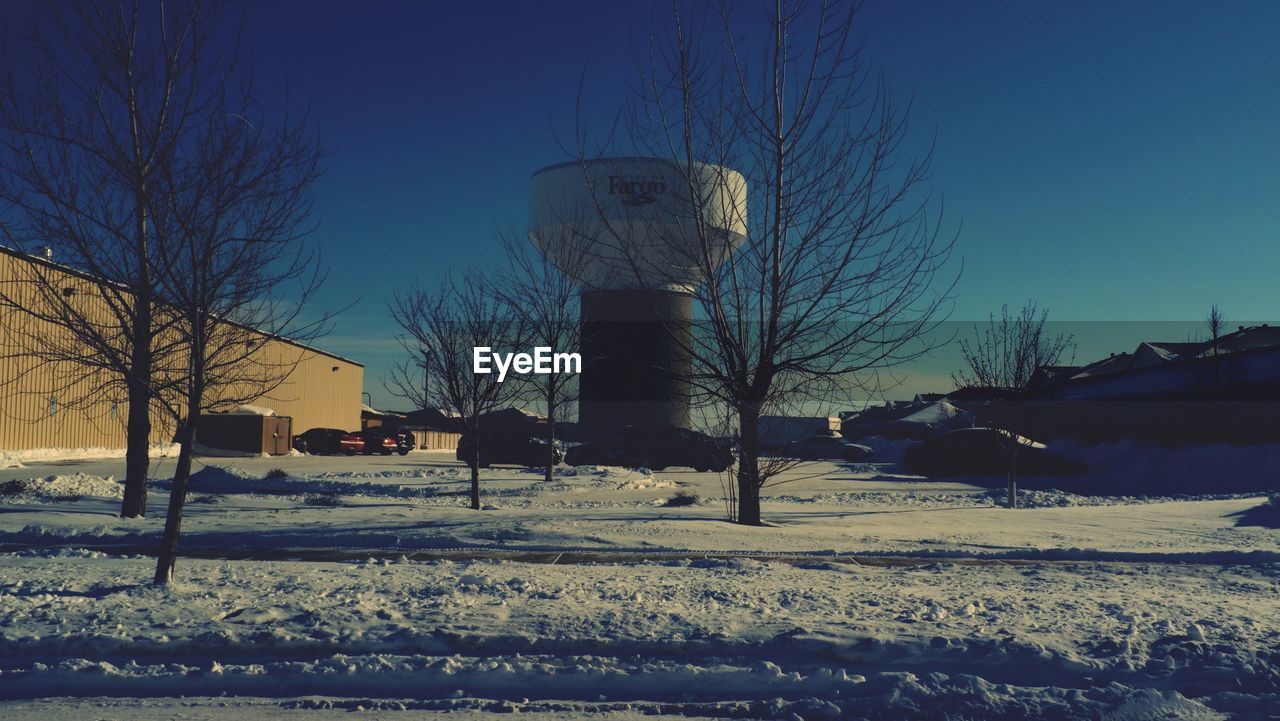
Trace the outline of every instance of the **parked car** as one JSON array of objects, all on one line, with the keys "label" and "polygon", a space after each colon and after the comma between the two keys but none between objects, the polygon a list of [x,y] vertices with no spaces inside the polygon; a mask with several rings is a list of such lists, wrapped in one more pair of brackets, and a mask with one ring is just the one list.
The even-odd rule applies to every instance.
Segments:
[{"label": "parked car", "polygon": [[396,437],[378,432],[372,429],[368,429],[358,433],[363,442],[362,452],[367,455],[379,454],[384,455],[391,455],[399,449]]},{"label": "parked car", "polygon": [[365,444],[363,438],[357,433],[351,433],[339,429],[325,428],[313,428],[298,435],[294,438],[293,447],[300,452],[316,455],[323,455],[342,454],[353,455],[363,451]]},{"label": "parked car", "polygon": [[703,433],[673,426],[655,425],[626,426],[605,440],[586,443],[569,448],[567,462],[573,465],[614,465],[662,470],[671,466],[685,466],[696,470],[721,472],[733,465],[735,459],[730,448]]},{"label": "parked car", "polygon": [[869,460],[874,454],[873,449],[867,446],[853,443],[845,439],[838,431],[829,431],[816,434],[808,438],[791,442],[784,449],[784,456],[805,460],[816,460],[825,459],[857,462]]},{"label": "parked car", "polygon": [[928,476],[984,475],[1003,475],[1008,472],[1016,454],[1016,469],[1019,474],[1036,475],[1061,475],[1081,472],[1085,469],[1082,464],[1050,451],[1044,444],[1001,430],[986,428],[958,429],[911,445],[905,451],[902,462],[903,469],[911,473]]},{"label": "parked car", "polygon": [[[531,467],[545,466],[548,458],[547,440],[531,437],[493,434],[482,436],[479,448],[479,467],[487,467],[494,464],[507,464]],[[456,459],[465,463],[470,461],[474,447],[474,437],[469,434],[463,434],[459,440],[456,452]],[[555,449],[555,464],[563,462],[565,453],[557,441]]]},{"label": "parked car", "polygon": [[412,432],[379,426],[361,431],[361,436],[365,442],[365,454],[380,453],[387,455],[398,453],[403,456],[416,448],[416,440]]}]

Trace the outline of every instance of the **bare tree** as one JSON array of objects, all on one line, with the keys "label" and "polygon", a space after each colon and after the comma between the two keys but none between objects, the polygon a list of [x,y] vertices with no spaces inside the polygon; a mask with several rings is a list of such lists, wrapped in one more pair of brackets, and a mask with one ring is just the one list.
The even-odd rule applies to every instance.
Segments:
[{"label": "bare tree", "polygon": [[1217,342],[1226,328],[1226,320],[1224,315],[1219,306],[1215,302],[1211,307],[1205,321],[1206,326],[1209,333],[1213,348],[1216,352]]},{"label": "bare tree", "polygon": [[[435,290],[429,290],[417,285],[395,293],[387,307],[403,332],[398,339],[410,358],[393,368],[388,379],[388,389],[422,408],[436,407],[456,415],[471,444],[471,456],[467,461],[471,474],[470,505],[473,510],[481,510],[479,472],[483,437],[481,425],[482,418],[516,396],[519,391],[519,383],[512,380],[502,381],[497,373],[476,373],[473,366],[475,349],[482,347],[498,349],[519,347],[522,340],[522,329],[517,318],[508,314],[503,303],[493,295],[493,284],[474,273],[457,282],[451,277],[445,278]],[[422,371],[425,367],[426,383],[422,382]]]},{"label": "bare tree", "polygon": [[1240,370],[1230,354],[1220,346],[1221,338],[1228,327],[1224,313],[1217,304],[1213,304],[1205,320],[1205,326],[1208,333],[1208,348],[1202,352],[1201,356],[1189,365],[1190,378],[1197,391],[1203,396],[1213,400],[1220,400],[1228,393],[1230,388],[1240,382]]},{"label": "bare tree", "polygon": [[[558,267],[571,259],[572,254],[564,253],[558,266],[524,239],[505,234],[500,238],[508,263],[491,281],[493,295],[526,332],[526,337],[532,346],[549,348],[551,353],[576,351],[580,343],[580,323],[578,313],[578,288],[572,268],[566,270]],[[569,405],[577,399],[577,374],[551,373],[524,377],[525,390],[546,410],[548,430],[547,464],[544,475],[545,482],[551,482],[556,458],[556,425]]]},{"label": "bare tree", "polygon": [[[627,122],[633,150],[669,161],[677,199],[665,211],[685,216],[662,231],[675,266],[698,275],[694,332],[675,334],[693,360],[689,383],[698,403],[722,406],[734,418],[740,453],[736,481],[736,522],[761,525],[760,491],[789,464],[763,459],[757,430],[761,415],[794,409],[830,408],[875,383],[876,371],[909,361],[928,350],[924,340],[939,322],[953,278],[943,277],[954,239],[939,236],[940,219],[921,190],[929,159],[903,160],[901,151],[909,112],[895,104],[881,76],[868,69],[851,34],[857,6],[776,1],[766,5],[763,38],[742,27],[735,3],[718,2],[704,25],[676,9],[669,39],[653,43],[652,56],[640,61],[642,80]],[[626,254],[631,230],[605,218],[608,240]],[[740,228],[743,236],[735,249],[716,228]],[[580,129],[579,156],[589,159]]]},{"label": "bare tree", "polygon": [[10,64],[0,95],[0,149],[6,156],[0,167],[0,200],[12,208],[0,221],[5,241],[23,248],[49,247],[56,261],[85,274],[106,311],[63,292],[60,271],[32,263],[20,289],[0,290],[0,302],[65,331],[25,337],[21,351],[42,365],[55,365],[62,390],[72,394],[69,405],[116,396],[128,402],[126,480],[122,517],[145,516],[151,410],[165,381],[155,364],[170,355],[164,340],[164,321],[157,314],[157,189],[164,158],[206,118],[210,90],[225,86],[230,68],[205,63],[221,2],[202,0],[94,2],[39,4],[30,62]]},{"label": "bare tree", "polygon": [[327,331],[332,314],[314,311],[310,306],[323,280],[317,251],[304,240],[311,231],[311,191],[322,155],[317,134],[305,114],[295,117],[286,106],[277,113],[266,112],[254,93],[251,75],[232,58],[209,56],[201,58],[219,71],[200,79],[218,78],[225,69],[235,83],[200,86],[197,121],[157,159],[158,172],[149,203],[158,238],[155,267],[162,313],[169,318],[182,366],[171,391],[163,393],[164,407],[177,426],[181,449],[171,488],[164,533],[155,575],[156,583],[168,583],[173,575],[188,483],[201,415],[257,399],[283,383],[307,352],[304,348],[267,341],[284,337],[305,343]]},{"label": "bare tree", "polygon": [[989,402],[997,402],[1004,406],[1004,412],[993,416],[988,422],[1007,434],[1007,503],[1009,508],[1017,508],[1017,480],[1019,451],[1031,441],[1024,436],[1026,394],[1036,371],[1046,366],[1056,365],[1074,345],[1071,335],[1049,333],[1046,329],[1048,311],[1038,309],[1035,303],[1028,301],[1017,314],[1011,316],[1007,305],[1003,306],[999,318],[992,314],[984,331],[975,327],[973,339],[962,338],[959,343],[965,367],[952,377],[958,389],[971,389],[987,393]]}]

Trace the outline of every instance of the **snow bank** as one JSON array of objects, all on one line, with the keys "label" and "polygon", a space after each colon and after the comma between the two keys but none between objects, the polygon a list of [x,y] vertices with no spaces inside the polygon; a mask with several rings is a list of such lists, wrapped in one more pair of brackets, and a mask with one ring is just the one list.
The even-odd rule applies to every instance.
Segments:
[{"label": "snow bank", "polygon": [[228,415],[245,415],[268,416],[275,416],[276,414],[273,409],[266,408],[249,404],[242,404],[225,413]]},{"label": "snow bank", "polygon": [[[403,487],[377,482],[377,478],[426,478],[434,475],[422,470],[362,474],[344,473],[322,474],[318,477],[304,478],[269,473],[262,475],[243,469],[209,464],[190,476],[189,487],[191,491],[210,494],[268,494],[298,496],[327,495],[359,495],[409,497],[434,495],[438,490],[427,487]],[[152,486],[169,489],[172,481],[155,481]]]},{"label": "snow bank", "polygon": [[1280,490],[1280,445],[1167,447],[1126,441],[1107,444],[1084,446],[1068,442],[1055,442],[1049,447],[1056,452],[1082,462],[1090,469],[1082,475],[1039,478],[1024,483],[1029,488],[1065,490],[1078,493],[1120,496],[1160,495],[1165,496],[1244,493]]},{"label": "snow bank", "polygon": [[54,502],[78,500],[83,497],[92,497],[118,499],[123,498],[123,484],[116,482],[113,477],[102,477],[79,473],[65,475],[55,475],[37,479],[23,479],[0,484],[0,499],[16,502]]},{"label": "snow bank", "polygon": [[876,435],[858,438],[856,443],[872,448],[874,452],[872,459],[878,462],[888,462],[896,465],[900,463],[907,447],[916,441],[912,439],[891,439]]},{"label": "snow bank", "polygon": [[[1063,491],[1079,494],[1121,497],[1162,496],[1166,497],[1213,496],[1280,490],[1280,476],[1275,471],[1280,465],[1280,445],[1233,446],[1227,445],[1172,447],[1126,441],[1099,445],[1083,445],[1069,441],[1054,441],[1045,446],[1054,453],[1081,463],[1089,470],[1077,475],[1045,476],[1018,475],[1020,486],[1027,489]],[[874,461],[899,465],[906,448],[915,441],[887,439],[873,436],[858,441],[875,449]],[[947,480],[975,482],[980,485],[991,485],[996,476],[982,477],[954,477]]]},{"label": "snow bank", "polygon": [[661,489],[671,489],[678,488],[680,485],[672,481],[655,477],[651,475],[641,475],[641,476],[618,483],[616,487],[619,490],[638,490]]},{"label": "snow bank", "polygon": [[[24,463],[34,463],[52,461],[121,458],[125,458],[125,448],[118,448],[93,447],[91,448],[43,448],[0,452],[0,468],[22,468]],[[149,452],[150,457],[160,457],[177,456],[179,444],[155,444],[150,447]]]},{"label": "snow bank", "polygon": [[261,457],[266,458],[271,457],[270,454],[260,452],[256,453],[253,452],[218,448],[206,445],[197,441],[194,446],[195,455],[205,457],[244,458],[252,458]]}]

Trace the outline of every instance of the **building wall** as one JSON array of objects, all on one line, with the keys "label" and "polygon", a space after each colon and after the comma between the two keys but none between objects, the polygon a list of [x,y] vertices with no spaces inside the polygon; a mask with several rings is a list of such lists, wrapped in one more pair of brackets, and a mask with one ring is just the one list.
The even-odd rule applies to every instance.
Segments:
[{"label": "building wall", "polygon": [[[23,450],[37,448],[124,448],[128,408],[123,386],[113,373],[87,370],[75,363],[46,364],[24,352],[37,342],[57,341],[61,347],[76,348],[75,339],[54,323],[45,322],[0,303],[0,450]],[[250,361],[262,364],[283,379],[251,403],[276,410],[277,415],[292,416],[294,434],[315,427],[359,428],[363,366],[303,346],[257,334],[263,341]],[[75,290],[73,296],[86,316],[107,321],[108,309],[90,281],[56,267],[7,252],[0,252],[0,293],[30,308],[41,300],[31,287],[36,277]],[[170,442],[174,432],[172,420],[154,411],[152,443]],[[183,362],[171,355],[157,362],[162,365]]]},{"label": "building wall", "polygon": [[456,451],[461,434],[447,431],[415,430],[413,433],[415,437],[417,449],[428,451]]},{"label": "building wall", "polygon": [[312,428],[338,428],[349,431],[361,429],[360,415],[363,385],[363,366],[277,340],[271,340],[266,347],[274,362],[296,365],[282,383],[255,400],[253,404],[273,409],[277,415],[293,417],[293,433],[297,435]]}]

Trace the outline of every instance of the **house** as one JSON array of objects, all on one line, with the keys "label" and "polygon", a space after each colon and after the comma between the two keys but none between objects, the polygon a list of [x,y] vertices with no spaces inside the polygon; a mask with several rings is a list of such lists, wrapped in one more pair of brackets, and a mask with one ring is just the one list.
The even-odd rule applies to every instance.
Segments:
[{"label": "house", "polygon": [[953,393],[950,400],[976,415],[979,424],[1007,427],[1015,422],[1020,434],[1043,441],[1065,438],[1088,444],[1126,440],[1167,444],[1280,443],[1280,328],[1267,325],[1240,328],[1215,340],[1192,342],[1144,341],[1130,352],[1116,353],[1080,366],[1055,365],[1038,368],[1027,392],[1019,398],[1001,398],[981,393]]},{"label": "house", "polygon": [[1245,401],[1280,400],[1280,328],[1264,324],[1259,326],[1245,327],[1217,339],[1198,342],[1141,342],[1132,352],[1115,354],[1083,366],[1047,366],[1038,370],[1032,381],[1031,394],[1037,400],[1232,400]]}]

